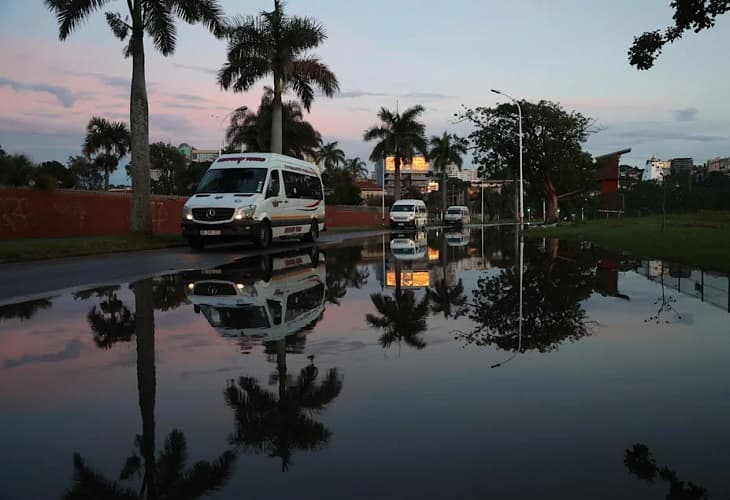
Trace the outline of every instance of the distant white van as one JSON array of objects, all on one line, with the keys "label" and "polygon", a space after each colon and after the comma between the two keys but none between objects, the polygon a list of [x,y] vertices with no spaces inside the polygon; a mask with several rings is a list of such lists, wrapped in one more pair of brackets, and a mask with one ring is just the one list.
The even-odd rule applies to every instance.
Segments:
[{"label": "distant white van", "polygon": [[274,239],[299,238],[309,241],[316,241],[321,231],[325,230],[325,211],[324,192],[319,168],[307,162],[279,154],[265,153],[236,153],[221,155],[210,167],[200,182],[194,195],[188,199],[184,206],[181,227],[183,235],[193,249],[201,249],[208,243],[236,239],[249,239],[262,248],[268,247]]},{"label": "distant white van", "polygon": [[447,210],[444,216],[444,221],[446,225],[454,225],[459,226],[471,223],[470,222],[470,215],[468,207],[464,206],[450,206]]},{"label": "distant white van", "polygon": [[427,209],[425,204],[422,200],[408,199],[395,201],[390,210],[390,226],[395,229],[400,228],[406,228],[419,229],[426,227],[427,217]]},{"label": "distant white van", "polygon": [[426,258],[428,246],[427,245],[427,237],[425,232],[418,232],[411,237],[400,237],[392,239],[391,238],[390,245],[391,252],[396,259],[404,261],[412,261]]}]

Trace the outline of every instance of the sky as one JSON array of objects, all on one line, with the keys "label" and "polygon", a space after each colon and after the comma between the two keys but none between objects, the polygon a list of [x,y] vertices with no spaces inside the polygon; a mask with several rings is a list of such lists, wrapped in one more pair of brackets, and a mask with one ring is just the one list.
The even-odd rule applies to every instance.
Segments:
[{"label": "sky", "polygon": [[[318,97],[307,117],[328,141],[338,141],[349,157],[368,158],[373,145],[361,141],[363,130],[377,123],[377,109],[424,105],[427,135],[439,135],[445,130],[467,136],[469,124],[453,124],[454,114],[467,107],[496,105],[502,98],[489,92],[492,87],[529,101],[552,100],[595,119],[598,130],[586,143],[586,150],[596,155],[630,147],[633,151],[622,160],[641,167],[648,158],[694,157],[696,164],[717,156],[730,156],[730,100],[726,99],[730,70],[723,53],[730,44],[730,16],[721,19],[713,30],[691,35],[667,48],[652,71],[639,72],[627,64],[627,50],[635,35],[671,24],[670,0],[526,0],[502,1],[452,0],[446,4],[435,0],[371,0],[367,2],[344,2],[332,0],[288,0],[289,14],[313,16],[327,27],[328,39],[316,52],[338,76],[342,93],[332,99]],[[0,0],[0,144],[6,151],[29,154],[35,161],[60,160],[79,153],[86,123],[93,114],[128,122],[131,59],[123,59],[121,43],[109,32],[102,11],[93,15],[64,42],[58,42],[56,20],[40,0]],[[201,149],[218,148],[225,128],[223,121],[228,112],[242,105],[256,108],[266,79],[245,94],[221,91],[214,76],[225,60],[225,42],[213,38],[204,28],[179,22],[176,54],[168,58],[154,52],[148,38],[146,48],[151,140],[191,144]],[[227,15],[254,14],[273,7],[273,0],[221,0]],[[126,2],[111,0],[103,11],[125,11]],[[125,175],[121,168],[111,182],[123,183]]]}]

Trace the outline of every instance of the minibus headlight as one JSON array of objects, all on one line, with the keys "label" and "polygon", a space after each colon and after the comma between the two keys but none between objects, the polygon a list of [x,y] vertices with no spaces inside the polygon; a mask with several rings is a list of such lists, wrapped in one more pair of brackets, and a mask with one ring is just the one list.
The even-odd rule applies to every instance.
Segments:
[{"label": "minibus headlight", "polygon": [[252,218],[255,212],[256,206],[254,205],[248,205],[250,206],[241,207],[236,210],[234,217],[234,219],[239,220],[250,218]]},{"label": "minibus headlight", "polygon": [[193,216],[191,207],[185,206],[183,208],[183,219],[188,220],[193,220]]}]

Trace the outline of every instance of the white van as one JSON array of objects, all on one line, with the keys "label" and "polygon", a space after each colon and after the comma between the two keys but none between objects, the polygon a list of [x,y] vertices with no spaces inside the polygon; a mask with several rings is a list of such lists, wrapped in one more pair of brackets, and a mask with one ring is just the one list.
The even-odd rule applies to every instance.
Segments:
[{"label": "white van", "polygon": [[300,238],[310,241],[316,241],[321,231],[325,230],[325,207],[323,187],[319,168],[307,162],[286,156],[272,153],[236,153],[221,155],[210,167],[200,182],[194,195],[184,204],[182,222],[182,233],[192,248],[201,249],[208,243],[236,239],[250,239],[262,248],[268,247],[273,239]]},{"label": "white van", "polygon": [[390,246],[391,252],[397,260],[408,261],[418,260],[426,258],[428,248],[427,243],[427,237],[425,232],[418,232],[410,238],[398,237],[390,240]]},{"label": "white van", "polygon": [[422,200],[408,199],[395,201],[390,210],[390,224],[391,228],[410,228],[417,229],[426,227],[427,217],[427,209],[425,204]]},{"label": "white van", "polygon": [[447,210],[444,216],[444,221],[446,225],[455,225],[459,226],[471,223],[470,222],[470,216],[468,207],[464,206],[450,206]]}]

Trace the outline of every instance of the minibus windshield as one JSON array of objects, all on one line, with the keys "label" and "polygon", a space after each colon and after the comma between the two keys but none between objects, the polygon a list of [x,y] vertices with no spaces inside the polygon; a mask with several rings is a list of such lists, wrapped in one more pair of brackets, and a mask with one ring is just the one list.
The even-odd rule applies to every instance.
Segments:
[{"label": "minibus windshield", "polygon": [[414,206],[412,205],[393,205],[391,209],[391,212],[413,212],[414,210]]},{"label": "minibus windshield", "polygon": [[200,182],[196,190],[196,194],[211,193],[209,194],[228,193],[234,193],[249,194],[260,193],[263,191],[267,170],[264,168],[225,168],[223,169],[212,169],[208,170]]}]

